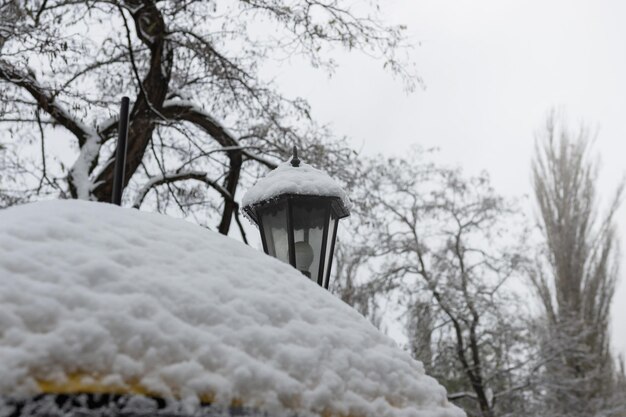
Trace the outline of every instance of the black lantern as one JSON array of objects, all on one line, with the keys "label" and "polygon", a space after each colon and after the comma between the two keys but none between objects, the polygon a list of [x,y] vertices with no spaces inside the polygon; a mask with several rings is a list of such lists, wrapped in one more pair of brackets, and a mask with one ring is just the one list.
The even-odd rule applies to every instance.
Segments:
[{"label": "black lantern", "polygon": [[[260,229],[264,252],[292,265],[306,276],[327,289],[328,287],[338,223],[339,219],[349,216],[349,211],[344,197],[338,195],[339,186],[325,174],[307,165],[302,167],[297,156],[297,151],[294,146],[294,155],[290,163],[280,166],[280,179],[267,177],[260,181],[277,180],[287,184],[286,191],[266,199],[248,204],[243,209],[246,214]],[[315,183],[324,182],[333,185],[326,196],[323,191],[314,194],[302,192],[312,189],[316,191],[325,190],[324,184]],[[309,188],[300,189],[300,183],[307,184]],[[290,186],[296,192],[290,192]]]}]

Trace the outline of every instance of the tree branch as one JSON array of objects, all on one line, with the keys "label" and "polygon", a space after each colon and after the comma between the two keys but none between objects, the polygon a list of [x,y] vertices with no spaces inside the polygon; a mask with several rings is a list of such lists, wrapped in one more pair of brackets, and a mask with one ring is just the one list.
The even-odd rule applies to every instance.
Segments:
[{"label": "tree branch", "polygon": [[[182,101],[168,101],[163,104],[162,114],[170,120],[186,121],[194,124],[202,129],[224,147],[232,149],[227,152],[229,160],[229,171],[224,183],[224,188],[230,195],[234,196],[238,185],[241,167],[243,162],[241,147],[236,139],[228,130],[212,117],[201,109],[191,103]],[[232,217],[237,209],[237,204],[233,199],[225,200],[222,219],[218,229],[221,234],[228,234]]]},{"label": "tree branch", "polygon": [[78,140],[79,146],[82,147],[85,143],[95,132],[90,129],[77,119],[69,114],[54,98],[50,91],[39,83],[32,72],[25,73],[21,72],[12,65],[4,60],[0,60],[0,78],[6,81],[24,89],[36,100],[38,107],[44,110],[60,124],[72,133]]},{"label": "tree branch", "polygon": [[195,180],[200,181],[210,186],[220,193],[225,200],[234,200],[231,194],[219,184],[209,178],[205,172],[197,171],[189,171],[185,172],[180,172],[166,173],[162,175],[154,177],[140,189],[133,203],[133,207],[139,209],[147,194],[155,187],[165,184],[169,184],[180,181],[191,180]]},{"label": "tree branch", "polygon": [[459,392],[455,393],[449,394],[448,395],[447,397],[449,401],[453,401],[458,400],[464,398],[470,398],[474,400],[478,399],[477,398],[476,394],[472,392]]}]

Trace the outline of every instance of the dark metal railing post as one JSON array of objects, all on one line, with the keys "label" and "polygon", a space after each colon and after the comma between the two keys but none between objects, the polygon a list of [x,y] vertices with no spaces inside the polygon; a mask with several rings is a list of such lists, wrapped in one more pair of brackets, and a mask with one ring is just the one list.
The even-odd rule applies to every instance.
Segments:
[{"label": "dark metal railing post", "polygon": [[121,102],[118,131],[118,138],[115,159],[114,175],[113,188],[111,200],[112,204],[121,205],[122,195],[124,187],[124,180],[126,159],[129,115],[129,97],[123,96]]}]

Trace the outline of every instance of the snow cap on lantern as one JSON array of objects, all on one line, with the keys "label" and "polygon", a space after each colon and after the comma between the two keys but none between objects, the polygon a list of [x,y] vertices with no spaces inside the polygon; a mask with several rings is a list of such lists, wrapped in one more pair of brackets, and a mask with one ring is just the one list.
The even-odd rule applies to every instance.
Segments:
[{"label": "snow cap on lantern", "polygon": [[326,173],[300,161],[295,146],[291,160],[280,165],[255,184],[243,197],[243,211],[260,229],[264,252],[292,265],[318,284],[328,288],[333,253],[339,219],[349,216],[350,201],[341,186]]}]

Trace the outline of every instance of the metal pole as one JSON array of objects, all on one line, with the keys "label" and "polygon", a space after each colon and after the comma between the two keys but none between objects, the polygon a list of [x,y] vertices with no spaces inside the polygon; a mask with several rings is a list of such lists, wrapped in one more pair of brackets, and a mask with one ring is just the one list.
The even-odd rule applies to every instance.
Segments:
[{"label": "metal pole", "polygon": [[124,179],[126,159],[129,116],[129,97],[123,96],[121,102],[118,131],[118,138],[115,159],[114,175],[113,190],[111,199],[111,203],[121,206],[122,196],[124,185]]}]

